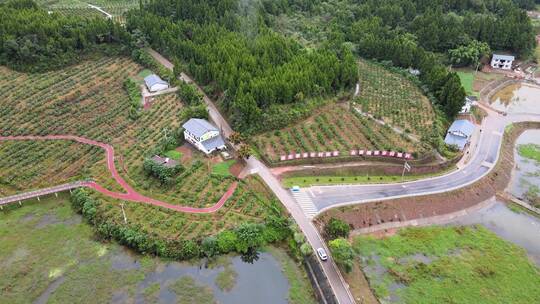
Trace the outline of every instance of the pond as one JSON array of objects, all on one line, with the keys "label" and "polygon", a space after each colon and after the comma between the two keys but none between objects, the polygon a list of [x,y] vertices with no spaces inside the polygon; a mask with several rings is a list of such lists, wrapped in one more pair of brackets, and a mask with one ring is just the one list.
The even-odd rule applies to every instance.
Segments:
[{"label": "pond", "polygon": [[253,252],[244,256],[220,256],[209,261],[204,259],[190,262],[179,262],[135,253],[113,242],[101,242],[96,239],[92,228],[71,210],[71,206],[63,194],[60,198],[46,198],[0,214],[0,238],[2,242],[0,253],[0,266],[2,273],[0,280],[0,303],[87,303],[89,298],[96,303],[245,303],[314,303],[311,285],[303,269],[282,248],[269,246],[260,252]]},{"label": "pond", "polygon": [[[282,273],[280,263],[269,253],[264,252],[259,255],[259,259],[252,264],[244,262],[238,257],[226,258],[223,265],[207,268],[202,265],[193,265],[177,262],[159,262],[153,271],[146,273],[144,279],[137,286],[134,295],[136,303],[177,303],[180,297],[186,302],[186,296],[189,296],[189,301],[202,302],[213,297],[217,302],[225,304],[230,303],[288,303],[287,298],[289,287],[288,281]],[[112,269],[117,270],[129,268],[140,269],[140,265],[135,255],[129,254],[124,249],[113,256]],[[219,276],[226,270],[231,272],[230,277],[233,281],[229,290],[224,290],[217,284]],[[131,297],[126,290],[114,293],[111,303],[123,303]],[[180,293],[174,288],[170,287],[176,284],[182,288],[190,289],[201,294],[207,293],[207,297],[203,298]],[[149,294],[148,290],[152,288],[152,284],[157,287],[153,294]]]},{"label": "pond", "polygon": [[531,84],[521,83],[515,83],[517,84],[512,84],[505,87],[493,96],[490,101],[492,107],[498,110],[510,113],[529,113],[540,114],[540,87]]},{"label": "pond", "polygon": [[512,179],[508,188],[508,191],[516,197],[529,202],[530,204],[536,195],[537,197],[540,186],[540,163],[528,158],[519,155],[518,148],[520,145],[533,144],[540,144],[540,130],[536,129],[534,130],[526,130],[516,141],[516,147],[514,152],[515,162],[515,166],[512,175]]}]

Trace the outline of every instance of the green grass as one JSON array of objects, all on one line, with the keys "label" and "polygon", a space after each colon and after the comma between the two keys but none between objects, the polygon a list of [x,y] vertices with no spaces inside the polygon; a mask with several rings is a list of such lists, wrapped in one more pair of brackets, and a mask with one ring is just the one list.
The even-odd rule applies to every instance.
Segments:
[{"label": "green grass", "polygon": [[89,298],[95,303],[108,303],[114,291],[127,286],[135,287],[144,276],[141,270],[128,270],[116,271],[111,268],[110,254],[122,248],[116,244],[103,244],[96,241],[92,228],[84,222],[80,222],[73,211],[66,195],[58,197],[42,198],[40,202],[24,202],[22,208],[12,207],[0,214],[0,265],[2,274],[0,278],[0,303],[30,303],[36,300],[47,288],[51,283],[60,278],[64,281],[49,298],[48,303],[87,303]]},{"label": "green grass", "polygon": [[[396,235],[383,239],[361,236],[354,239],[354,249],[358,255],[368,259],[364,266],[371,285],[379,299],[387,298],[391,283],[402,283],[405,287],[396,291],[402,303],[540,303],[540,271],[527,257],[524,249],[503,240],[482,226],[471,227],[440,227],[410,228],[402,230]],[[365,266],[378,264],[372,256],[380,256],[379,263],[387,271],[382,275],[377,275]],[[424,263],[411,259],[403,259],[416,254],[422,254],[430,258],[431,262]]]},{"label": "green grass", "polygon": [[140,72],[139,72],[137,76],[143,78],[144,78],[154,73],[152,71],[148,69],[145,69]]},{"label": "green grass", "polygon": [[478,94],[474,92],[473,89],[474,74],[471,72],[463,72],[459,71],[457,73],[460,79],[461,83],[465,90],[468,95],[475,95]]},{"label": "green grass", "polygon": [[237,161],[233,160],[230,160],[228,161],[222,162],[215,164],[212,168],[212,173],[217,175],[226,176],[232,176],[232,175],[229,170],[232,165]]},{"label": "green grass", "polygon": [[290,286],[288,299],[290,304],[301,304],[316,303],[316,302],[313,296],[314,293],[310,282],[304,270],[301,268],[302,266],[298,264],[289,256],[285,252],[274,247],[269,247],[264,249],[266,250],[280,262],[283,272],[287,278]]},{"label": "green grass", "polygon": [[236,283],[237,274],[236,271],[229,266],[226,266],[223,271],[218,274],[216,278],[216,285],[223,291],[229,291],[233,289]]},{"label": "green grass", "polygon": [[165,156],[171,159],[176,160],[180,160],[182,158],[183,154],[180,152],[175,150],[172,150],[165,152]]},{"label": "green grass", "polygon": [[531,143],[529,144],[523,144],[518,146],[518,153],[523,157],[534,160],[538,162],[540,162],[540,145]]},{"label": "green grass", "polygon": [[[330,175],[325,176],[311,176],[287,177],[282,180],[283,185],[288,188],[295,186],[306,187],[320,185],[358,184],[378,184],[397,183],[402,182],[402,178],[401,175],[355,175],[346,175],[342,176]],[[417,175],[411,175],[405,174],[403,181],[412,181],[425,178],[442,175],[454,169],[454,167],[451,167],[446,170],[437,173]]]},{"label": "green grass", "polygon": [[189,304],[194,303],[203,304],[216,303],[213,294],[212,289],[209,287],[202,286],[197,283],[194,278],[188,276],[184,276],[169,286],[168,288],[172,291],[178,295],[177,304]]}]

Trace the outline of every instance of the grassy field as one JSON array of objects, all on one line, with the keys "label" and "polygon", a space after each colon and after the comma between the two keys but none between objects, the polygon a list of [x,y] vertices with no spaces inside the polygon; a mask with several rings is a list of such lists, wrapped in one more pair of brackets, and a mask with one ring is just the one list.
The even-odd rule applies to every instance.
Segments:
[{"label": "grassy field", "polygon": [[353,246],[357,255],[363,259],[362,266],[378,298],[403,303],[538,303],[540,299],[540,271],[527,257],[523,249],[501,239],[491,232],[480,226],[472,227],[442,227],[410,228],[402,230],[396,235],[381,239],[370,237],[355,237]]},{"label": "grassy field", "polygon": [[[215,303],[214,292],[210,285],[201,282],[176,269],[183,267],[199,268],[198,265],[174,262],[173,268],[168,268],[171,262],[148,256],[143,256],[131,253],[115,243],[102,243],[96,240],[92,227],[87,224],[73,211],[67,195],[58,197],[42,198],[41,202],[25,202],[22,207],[14,206],[0,213],[0,238],[2,242],[0,249],[0,265],[2,272],[0,279],[0,303],[32,303],[41,297],[46,303],[132,303],[137,299],[144,299],[148,303],[155,303],[160,289],[167,289],[176,295],[178,303]],[[311,303],[313,302],[297,300],[305,296],[311,299],[311,287],[305,273],[281,248],[269,247],[269,251],[276,257],[291,285],[289,298],[296,299],[290,303]],[[230,277],[230,273],[223,275],[225,268],[219,270],[222,264],[209,266],[219,272],[216,277]],[[167,274],[175,276],[163,281],[157,278],[163,275],[163,269],[168,269]],[[223,256],[219,258],[225,264],[230,264],[231,256]]]},{"label": "grassy field", "polygon": [[518,146],[518,152],[521,156],[540,162],[540,145],[538,144],[524,144]]},{"label": "grassy field", "polygon": [[473,89],[474,74],[469,72],[458,71],[457,73],[460,79],[461,83],[465,90],[468,95],[476,95]]}]

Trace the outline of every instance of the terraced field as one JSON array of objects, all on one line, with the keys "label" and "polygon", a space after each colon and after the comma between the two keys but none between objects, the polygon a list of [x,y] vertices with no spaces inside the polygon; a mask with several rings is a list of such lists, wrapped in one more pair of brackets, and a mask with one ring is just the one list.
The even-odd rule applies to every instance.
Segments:
[{"label": "terraced field", "polygon": [[340,151],[342,155],[348,155],[349,151],[355,149],[378,150],[389,150],[407,152],[422,152],[424,148],[412,140],[395,132],[389,127],[378,124],[371,119],[362,115],[353,109],[348,109],[346,105],[330,104],[308,119],[293,126],[279,131],[265,133],[256,137],[254,141],[256,148],[268,159],[274,162],[279,161],[281,155],[286,155],[291,153],[312,152]]},{"label": "terraced field", "polygon": [[124,14],[130,9],[138,7],[139,2],[134,0],[97,0],[93,1],[71,0],[37,0],[36,2],[41,6],[50,11],[57,12],[64,15],[76,15],[88,17],[106,17],[106,15],[92,7],[89,7],[89,4],[97,6],[113,16],[113,20],[123,23],[125,21]]},{"label": "terraced field", "polygon": [[[280,156],[297,153],[312,152],[340,151],[340,155],[348,155],[350,150],[383,150],[413,153],[420,156],[430,148],[421,143],[424,136],[430,136],[433,132],[432,122],[437,118],[429,100],[412,81],[401,75],[390,71],[381,66],[365,61],[359,61],[360,79],[360,95],[350,104],[331,104],[324,107],[308,119],[285,129],[273,132],[268,132],[256,137],[254,143],[257,148],[266,158],[272,162],[280,161]],[[379,122],[383,121],[385,125]]]},{"label": "terraced field", "polygon": [[[156,98],[151,108],[143,111],[141,116],[135,121],[129,118],[130,101],[122,85],[124,79],[137,75],[144,68],[124,57],[100,57],[57,71],[40,74],[23,74],[0,66],[0,136],[31,135],[76,135],[110,144],[115,148],[116,166],[120,174],[131,186],[144,195],[173,204],[202,208],[214,205],[235,180],[234,176],[211,174],[214,161],[195,152],[189,160],[182,161],[185,169],[170,186],[162,186],[158,180],[146,175],[143,169],[143,160],[157,144],[180,127],[183,105],[175,94],[162,95]],[[4,196],[72,181],[91,178],[109,190],[122,192],[122,188],[115,182],[107,168],[104,151],[98,148],[69,141],[5,141],[0,143],[0,196]],[[233,195],[218,212],[210,215],[185,214],[138,203],[124,202],[128,218],[164,237],[171,238],[180,235],[186,238],[210,234],[236,225],[244,219],[260,222],[270,213],[281,209],[275,203],[271,194],[260,181],[251,178],[240,183]],[[120,206],[122,202],[96,193],[92,193],[102,202],[99,212],[115,220],[123,221]]]},{"label": "terraced field", "polygon": [[415,135],[420,138],[429,135],[432,128],[432,124],[436,116],[430,101],[414,83],[401,75],[390,71],[379,65],[362,60],[359,61],[360,77],[360,88],[359,103],[362,111],[371,114],[377,119],[381,119],[393,126],[407,132]]}]

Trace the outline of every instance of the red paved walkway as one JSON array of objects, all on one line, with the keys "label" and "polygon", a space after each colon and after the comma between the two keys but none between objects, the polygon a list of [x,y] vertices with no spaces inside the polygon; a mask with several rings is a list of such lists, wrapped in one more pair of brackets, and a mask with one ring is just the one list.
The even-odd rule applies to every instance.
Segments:
[{"label": "red paved walkway", "polygon": [[164,202],[147,197],[134,190],[117,172],[114,161],[114,148],[110,145],[77,136],[65,135],[51,135],[49,136],[16,136],[0,137],[0,141],[15,140],[69,140],[81,143],[100,147],[106,151],[107,166],[112,176],[120,186],[124,189],[126,193],[120,193],[111,191],[94,182],[83,182],[83,186],[91,188],[107,196],[118,199],[149,204],[177,211],[189,213],[210,213],[218,211],[232,195],[239,184],[235,181],[216,204],[207,208],[197,208],[184,206],[180,206]]}]

